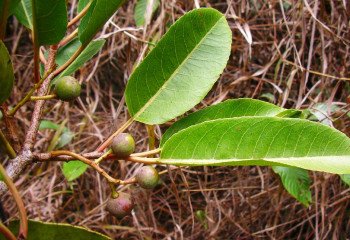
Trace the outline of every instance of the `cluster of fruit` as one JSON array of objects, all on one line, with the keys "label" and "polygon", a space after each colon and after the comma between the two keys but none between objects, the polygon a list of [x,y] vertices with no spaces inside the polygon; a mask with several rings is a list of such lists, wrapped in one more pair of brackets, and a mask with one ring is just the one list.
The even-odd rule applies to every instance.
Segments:
[{"label": "cluster of fruit", "polygon": [[[75,99],[80,96],[81,91],[81,87],[78,81],[74,78],[69,76],[64,76],[66,77],[59,78],[56,83],[54,89],[55,96],[59,99],[63,101],[71,101]],[[130,194],[119,192],[116,196],[112,196],[108,201],[105,209],[117,218],[122,218],[127,215],[130,214],[134,206],[134,202]],[[115,156],[122,159],[127,157],[134,152],[135,148],[135,143],[134,139],[130,134],[126,133],[121,133],[114,138],[111,145],[111,150]],[[158,184],[159,180],[159,175],[157,171],[154,167],[150,166],[143,166],[137,173],[135,177],[136,181],[140,187],[147,189],[152,189]]]},{"label": "cluster of fruit", "polygon": [[[106,206],[106,210],[114,216],[118,218],[122,218],[127,215],[130,214],[134,206],[134,202],[131,195],[123,192],[119,192],[116,196],[112,196],[108,201]],[[135,142],[133,137],[128,133],[121,133],[114,138],[111,147],[113,154],[118,157],[123,158],[127,157],[134,152],[135,148]],[[159,181],[159,175],[157,171],[154,167],[148,165],[142,167],[137,173],[135,177],[136,181],[140,187],[147,189],[151,189],[157,186]]]}]

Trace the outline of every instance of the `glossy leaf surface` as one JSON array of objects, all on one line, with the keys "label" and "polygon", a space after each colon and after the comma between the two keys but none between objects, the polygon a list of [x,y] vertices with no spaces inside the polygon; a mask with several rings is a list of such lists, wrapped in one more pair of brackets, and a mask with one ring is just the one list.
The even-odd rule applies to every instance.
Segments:
[{"label": "glossy leaf surface", "polygon": [[182,114],[189,110],[202,100],[216,81],[225,67],[230,54],[231,46],[231,31],[225,18],[225,16],[216,10],[208,8],[203,9],[192,10],[180,18],[169,30],[162,38],[156,46],[135,70],[129,80],[125,91],[126,101],[130,114],[138,121],[149,124],[161,124]]},{"label": "glossy leaf surface", "polygon": [[176,165],[189,165],[194,166],[207,165],[216,166],[259,165],[270,165],[291,166],[311,170],[342,174],[350,173],[350,139],[342,133],[334,129],[328,127],[321,124],[299,119],[289,119],[273,117],[240,117],[231,119],[224,119],[209,121],[189,127],[173,135],[164,145],[162,149],[160,163]]}]

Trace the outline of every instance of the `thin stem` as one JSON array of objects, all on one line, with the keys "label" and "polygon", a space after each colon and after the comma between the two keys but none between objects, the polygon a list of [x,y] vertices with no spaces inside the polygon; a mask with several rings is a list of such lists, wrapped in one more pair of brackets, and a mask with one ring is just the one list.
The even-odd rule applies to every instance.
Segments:
[{"label": "thin stem", "polygon": [[[148,140],[149,150],[154,150],[155,148],[155,134],[154,129],[155,131],[154,125],[146,125],[148,134]],[[152,155],[149,157],[153,157]]]},{"label": "thin stem", "polygon": [[86,15],[87,11],[88,11],[90,6],[92,2],[91,0],[80,12],[78,15],[77,15],[68,23],[67,28],[71,27],[73,25],[77,22],[85,15]]},{"label": "thin stem", "polygon": [[140,163],[149,164],[156,164],[160,162],[158,162],[159,158],[151,158],[139,157],[135,157],[131,156],[129,157],[124,160],[129,161]]},{"label": "thin stem", "polygon": [[84,49],[85,49],[86,45],[81,45],[83,46],[80,46],[74,54],[69,58],[67,62],[66,62],[61,66],[53,72],[54,77],[58,76],[58,75],[68,67],[80,54]]},{"label": "thin stem", "polygon": [[54,99],[58,96],[55,94],[49,94],[51,95],[37,96],[31,96],[30,99],[31,101],[46,100]]},{"label": "thin stem", "polygon": [[15,158],[17,155],[10,143],[6,138],[6,137],[1,130],[0,128],[0,140],[3,144],[5,147],[7,152],[10,157],[11,158]]},{"label": "thin stem", "polygon": [[22,100],[12,109],[8,112],[9,117],[10,116],[14,116],[14,115],[18,110],[21,107],[27,102],[29,101],[34,93],[42,84],[49,75],[53,70],[52,68],[51,70],[44,74],[44,75],[40,81],[33,86]]},{"label": "thin stem", "polygon": [[20,225],[19,238],[22,237],[27,238],[28,228],[27,214],[26,213],[24,204],[20,195],[11,179],[7,174],[5,170],[1,164],[0,165],[0,173],[3,177],[3,179],[8,188],[12,195],[17,205],[19,212],[20,221]]},{"label": "thin stem", "polygon": [[0,221],[0,233],[3,234],[4,237],[8,240],[15,240],[17,239],[13,233]]},{"label": "thin stem", "polygon": [[63,38],[59,44],[59,47],[61,47],[65,45],[78,35],[78,29],[76,29],[66,37],[64,39]]},{"label": "thin stem", "polygon": [[113,152],[112,149],[110,149],[107,151],[97,159],[94,161],[97,165],[98,164],[102,161],[110,154]]},{"label": "thin stem", "polygon": [[134,119],[132,118],[131,118],[127,121],[116,131],[106,140],[97,148],[97,151],[100,152],[107,148],[115,136],[116,136],[121,133],[125,130],[133,123]]},{"label": "thin stem", "polygon": [[150,156],[160,153],[162,149],[160,148],[158,148],[153,150],[137,153],[132,154],[129,156],[134,157],[143,157]]},{"label": "thin stem", "polygon": [[[58,151],[54,151],[50,152],[52,158],[54,158],[61,155],[67,155],[72,157],[88,165],[93,168],[100,174],[104,177],[106,178],[106,179],[109,183],[120,184],[121,180],[113,178],[94,162],[80,155],[73,152],[68,151],[64,150],[56,150]],[[39,160],[40,162],[40,159]]]}]

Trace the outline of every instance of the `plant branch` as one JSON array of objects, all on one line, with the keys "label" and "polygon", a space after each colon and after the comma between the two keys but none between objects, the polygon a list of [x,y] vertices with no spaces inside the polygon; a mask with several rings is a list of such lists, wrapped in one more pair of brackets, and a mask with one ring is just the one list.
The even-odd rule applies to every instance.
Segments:
[{"label": "plant branch", "polygon": [[6,172],[2,165],[0,163],[0,173],[3,177],[3,179],[8,188],[16,202],[19,212],[20,221],[20,225],[19,238],[22,237],[26,239],[28,231],[28,225],[27,216],[24,204],[20,195],[11,179]]},{"label": "plant branch", "polygon": [[80,13],[73,18],[68,24],[67,26],[68,28],[70,27],[79,21],[82,17],[86,15],[87,11],[88,11],[90,6],[92,2],[91,0],[80,12]]},{"label": "plant branch", "polygon": [[[116,184],[120,184],[122,181],[118,179],[116,179],[112,177],[107,173],[93,161],[90,160],[81,155],[77,154],[76,153],[64,150],[56,150],[58,151],[53,151],[48,154],[50,154],[50,158],[46,160],[55,160],[55,157],[63,155],[71,156],[71,157],[80,161],[88,165],[93,168],[100,174],[104,177],[105,177],[108,182],[111,183]],[[39,161],[42,161],[42,159],[39,159]]]},{"label": "plant branch", "polygon": [[[32,115],[31,122],[28,130],[26,134],[22,150],[20,154],[15,158],[11,161],[9,163],[6,169],[8,176],[12,179],[16,179],[28,165],[32,162],[33,158],[32,150],[34,143],[38,130],[41,117],[45,101],[46,100],[40,100],[35,102],[34,109]],[[40,86],[38,93],[38,96],[46,95],[49,89],[50,83],[54,76],[53,74],[49,74],[47,78],[43,80],[43,82]],[[50,48],[49,59],[47,64],[46,69],[54,69],[55,64],[54,61],[56,53],[57,52],[55,48]],[[2,196],[7,189],[6,184],[0,181],[0,196]]]},{"label": "plant branch", "polygon": [[46,100],[55,99],[57,97],[56,94],[49,94],[51,95],[39,96],[31,96],[30,99],[31,101]]},{"label": "plant branch", "polygon": [[14,116],[14,115],[18,110],[21,107],[27,102],[29,101],[34,93],[42,84],[48,76],[53,70],[52,68],[52,70],[45,73],[42,79],[32,87],[23,99],[12,109],[8,112],[9,117],[10,116]]},{"label": "plant branch", "polygon": [[160,158],[151,158],[139,157],[135,157],[131,156],[129,157],[124,160],[129,161],[140,163],[149,164],[157,164],[159,159]]},{"label": "plant branch", "polygon": [[78,35],[78,29],[76,29],[66,37],[60,41],[59,46],[60,47],[64,46],[65,45]]},{"label": "plant branch", "polygon": [[10,157],[11,158],[15,158],[17,155],[13,148],[9,142],[6,138],[6,137],[0,129],[0,141],[3,142],[4,145],[8,154]]},{"label": "plant branch", "polygon": [[53,72],[53,76],[55,77],[57,76],[69,66],[80,54],[86,47],[86,45],[81,45],[83,46],[80,46],[74,54],[69,58],[67,62],[66,62],[61,66]]},{"label": "plant branch", "polygon": [[8,240],[15,240],[17,239],[11,231],[0,221],[0,233],[3,234],[4,237]]}]

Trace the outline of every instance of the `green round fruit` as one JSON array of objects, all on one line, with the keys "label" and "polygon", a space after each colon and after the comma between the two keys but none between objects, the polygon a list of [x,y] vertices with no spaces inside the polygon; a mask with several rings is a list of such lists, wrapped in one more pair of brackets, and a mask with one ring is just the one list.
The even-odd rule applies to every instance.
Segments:
[{"label": "green round fruit", "polygon": [[80,96],[81,91],[81,87],[78,81],[74,78],[70,76],[65,76],[57,80],[55,88],[55,92],[57,96],[57,98],[63,101],[71,101],[75,99]]},{"label": "green round fruit", "polygon": [[136,176],[136,179],[139,185],[143,188],[147,189],[151,189],[157,186],[159,181],[159,176],[158,172],[154,167],[150,166],[143,166],[138,172]]},{"label": "green round fruit", "polygon": [[120,192],[117,198],[112,198],[107,201],[106,208],[107,211],[114,216],[120,219],[126,216],[127,215],[129,215],[134,207],[134,203],[130,195],[129,194]]},{"label": "green round fruit", "polygon": [[118,157],[122,158],[127,157],[134,152],[135,148],[135,142],[133,136],[128,133],[119,133],[113,140],[111,146],[111,148],[114,154]]}]

